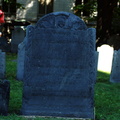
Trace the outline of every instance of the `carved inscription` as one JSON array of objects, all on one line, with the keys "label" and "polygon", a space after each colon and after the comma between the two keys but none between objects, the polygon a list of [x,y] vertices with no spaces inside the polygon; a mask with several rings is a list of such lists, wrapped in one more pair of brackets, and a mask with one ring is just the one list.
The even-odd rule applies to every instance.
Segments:
[{"label": "carved inscription", "polygon": [[[71,31],[67,31],[67,32],[63,30],[62,32],[58,30],[52,30],[54,29],[49,30],[45,30],[41,29],[41,31],[37,32],[33,41],[33,45],[32,46],[33,48],[31,60],[31,68],[33,72],[31,73],[34,73],[33,76],[38,77],[38,81],[37,79],[35,83],[32,82],[32,85],[36,83],[36,85],[38,85],[44,81],[45,84],[49,83],[52,86],[58,84],[58,87],[60,87],[60,83],[62,80],[63,82],[65,78],[68,84],[68,87],[65,88],[67,89],[71,85],[75,85],[73,84],[77,85],[77,81],[76,83],[76,84],[71,79],[72,83],[70,81],[70,75],[74,76],[76,76],[71,78],[77,80],[78,79],[79,81],[80,77],[80,76],[84,78],[86,77],[81,73],[87,72],[86,64],[87,66],[88,62],[86,62],[88,58],[87,58],[86,54],[89,54],[89,47],[87,44],[87,40],[85,39],[83,39],[82,35],[85,34],[85,31],[82,31],[81,34],[77,32],[74,33],[76,34],[71,33]],[[38,39],[38,35],[39,37],[41,39]],[[32,77],[33,79],[34,81],[34,77]]]}]

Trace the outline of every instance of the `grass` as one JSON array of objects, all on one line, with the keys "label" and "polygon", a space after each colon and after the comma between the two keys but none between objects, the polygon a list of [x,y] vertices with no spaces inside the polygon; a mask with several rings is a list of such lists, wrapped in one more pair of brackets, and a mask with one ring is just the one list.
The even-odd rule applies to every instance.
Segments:
[{"label": "grass", "polygon": [[95,87],[95,99],[96,115],[96,120],[119,120],[120,118],[120,84],[114,84],[109,82],[109,76],[111,76],[107,73],[98,72],[97,83]]},{"label": "grass", "polygon": [[[97,81],[95,87],[95,115],[96,119],[94,120],[119,120],[120,118],[120,84],[114,84],[109,82],[109,78],[110,74],[108,73],[100,72],[100,71],[98,72]],[[11,89],[10,92],[9,112],[8,116],[0,116],[0,120],[65,120],[67,119],[62,118],[49,117],[43,118],[42,117],[36,118],[31,117],[27,118],[20,116],[19,113],[21,107],[22,99],[22,82],[16,80],[16,67],[17,63],[16,61],[17,57],[16,54],[7,54],[6,57],[6,79],[10,80]],[[67,120],[71,120],[72,119],[68,119]]]}]

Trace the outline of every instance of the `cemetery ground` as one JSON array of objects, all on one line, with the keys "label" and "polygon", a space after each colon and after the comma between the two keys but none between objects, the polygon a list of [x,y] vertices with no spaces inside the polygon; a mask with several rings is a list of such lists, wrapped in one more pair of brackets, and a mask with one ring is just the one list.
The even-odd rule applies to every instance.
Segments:
[{"label": "cemetery ground", "polygon": [[[120,118],[120,84],[114,84],[109,82],[109,77],[110,75],[111,74],[98,71],[96,84],[95,87],[95,120],[119,120]],[[0,116],[0,120],[72,120],[70,119],[64,118],[46,117],[31,117],[27,118],[20,115],[19,115],[22,103],[22,82],[16,80],[16,71],[17,61],[16,63],[17,55],[15,54],[7,53],[6,58],[6,79],[9,80],[10,80],[10,96],[9,107],[8,116]]]}]

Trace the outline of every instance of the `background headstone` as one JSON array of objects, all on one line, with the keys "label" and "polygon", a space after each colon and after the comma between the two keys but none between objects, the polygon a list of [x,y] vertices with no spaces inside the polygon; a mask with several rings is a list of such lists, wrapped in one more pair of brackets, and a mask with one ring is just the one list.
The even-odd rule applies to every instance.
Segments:
[{"label": "background headstone", "polygon": [[10,91],[10,82],[7,80],[0,80],[0,115],[5,115],[5,117],[8,113],[9,97]]},{"label": "background headstone", "polygon": [[10,52],[10,45],[5,37],[0,37],[0,49],[4,52]]},{"label": "background headstone", "polygon": [[120,48],[117,52],[115,49],[113,56],[112,67],[110,77],[110,82],[115,83],[120,83]]},{"label": "background headstone", "polygon": [[22,42],[23,42],[25,35],[25,30],[21,29],[23,28],[17,27],[12,31],[12,35],[11,46],[11,52],[16,53],[18,52],[18,45]]},{"label": "background headstone", "polygon": [[113,47],[108,46],[110,45],[105,44],[97,48],[98,53],[99,51],[98,64],[98,70],[101,71],[110,73],[111,71],[112,62],[113,54]]},{"label": "background headstone", "polygon": [[0,79],[6,78],[5,77],[5,69],[6,63],[5,60],[6,62],[5,56],[5,52],[2,52],[0,49]]},{"label": "background headstone", "polygon": [[22,109],[21,111],[23,115],[29,115],[52,116],[68,117],[77,118],[94,118],[94,88],[96,73],[96,67],[95,36],[95,29],[91,28],[87,29],[85,23],[78,17],[70,13],[61,12],[52,13],[47,15],[42,18],[37,22],[36,26],[28,26],[27,33],[25,45],[25,58],[24,79],[23,98]]},{"label": "background headstone", "polygon": [[24,65],[25,51],[25,45],[24,41],[25,43],[25,39],[23,42],[18,45],[18,51],[17,64],[17,80],[21,80],[22,81],[23,80],[24,70]]}]

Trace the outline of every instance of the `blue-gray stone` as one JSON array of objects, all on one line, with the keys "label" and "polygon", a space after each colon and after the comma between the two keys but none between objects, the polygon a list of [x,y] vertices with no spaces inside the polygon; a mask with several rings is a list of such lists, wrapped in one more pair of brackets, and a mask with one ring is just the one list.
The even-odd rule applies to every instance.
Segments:
[{"label": "blue-gray stone", "polygon": [[25,52],[24,77],[23,100],[22,107],[21,111],[23,115],[31,115],[48,116],[52,116],[78,118],[94,118],[94,87],[96,76],[96,63],[95,40],[95,28],[88,28],[82,20],[78,17],[70,13],[64,12],[57,12],[46,15],[39,20],[35,26],[29,26],[27,29],[27,38],[25,44]]},{"label": "blue-gray stone", "polygon": [[4,79],[5,78],[5,74],[6,62],[6,56],[5,52],[2,52],[1,48],[0,50],[0,79]]},{"label": "blue-gray stone", "polygon": [[25,51],[25,38],[24,41],[18,45],[18,50],[17,63],[17,80],[23,81],[21,80],[23,80],[24,72],[24,65]]},{"label": "blue-gray stone", "polygon": [[13,29],[12,34],[11,47],[11,52],[16,53],[18,52],[18,45],[22,42],[23,42],[25,35],[25,30],[24,29],[19,27],[20,26],[16,26],[14,30]]},{"label": "blue-gray stone", "polygon": [[115,50],[113,56],[112,67],[110,77],[110,82],[113,83],[120,83],[120,48],[117,52],[117,50]]},{"label": "blue-gray stone", "polygon": [[5,115],[5,117],[8,113],[9,97],[10,89],[10,82],[7,80],[0,80],[0,115]]}]

